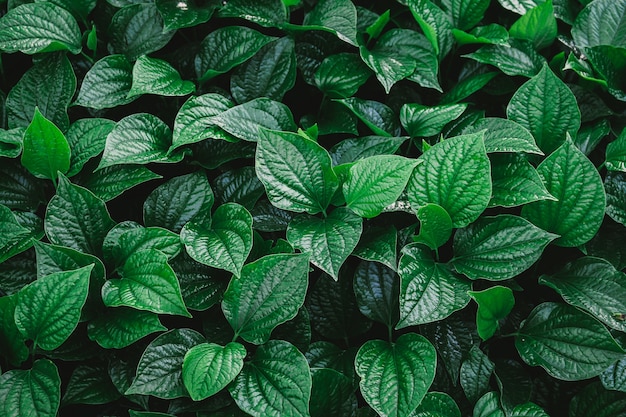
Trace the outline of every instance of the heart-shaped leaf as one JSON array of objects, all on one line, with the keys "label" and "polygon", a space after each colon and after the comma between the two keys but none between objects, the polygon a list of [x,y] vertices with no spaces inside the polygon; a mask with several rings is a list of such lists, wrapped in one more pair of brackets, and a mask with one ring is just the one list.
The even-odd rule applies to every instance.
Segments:
[{"label": "heart-shaped leaf", "polygon": [[133,67],[133,73],[131,90],[128,93],[128,97],[132,97],[144,94],[154,94],[164,96],[182,96],[187,95],[195,91],[195,85],[190,81],[183,81],[177,71],[168,62],[158,59],[152,58],[142,55],[136,61]]},{"label": "heart-shaped leaf", "polygon": [[128,307],[114,307],[106,310],[106,313],[98,316],[89,322],[87,329],[89,338],[105,349],[121,349],[131,345],[147,335],[157,332],[167,331],[167,328],[161,324],[157,315],[151,312],[138,310]]},{"label": "heart-shaped leaf", "polygon": [[326,57],[319,66],[315,74],[315,83],[319,89],[327,94],[330,98],[345,98],[353,96],[357,91],[367,80],[370,77],[371,73],[358,55],[351,53],[341,53]]},{"label": "heart-shaped leaf", "polygon": [[131,89],[133,80],[132,65],[124,55],[116,54],[118,55],[108,55],[97,61],[89,70],[84,78],[79,92],[74,104],[95,109],[101,109],[110,108],[130,103],[135,97],[128,98],[128,94]]},{"label": "heart-shaped leaf", "polygon": [[61,393],[61,379],[56,365],[48,359],[39,359],[34,362],[32,368],[28,370],[15,369],[4,372],[0,377],[0,411],[7,416],[32,416],[35,409],[38,417],[55,417],[59,408]]}]

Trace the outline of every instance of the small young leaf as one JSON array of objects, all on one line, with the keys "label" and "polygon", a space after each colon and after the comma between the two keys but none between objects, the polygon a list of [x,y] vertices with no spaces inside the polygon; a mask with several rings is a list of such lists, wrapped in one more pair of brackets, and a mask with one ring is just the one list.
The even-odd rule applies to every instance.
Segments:
[{"label": "small young leaf", "polygon": [[489,206],[514,207],[541,200],[557,200],[547,190],[535,168],[534,168],[523,155],[499,154],[490,156],[492,172],[492,195]]},{"label": "small young leaf", "polygon": [[190,94],[195,91],[195,85],[190,81],[183,81],[178,73],[168,62],[158,59],[152,58],[142,55],[136,61],[133,67],[133,74],[131,90],[128,93],[128,97],[132,97],[144,94],[152,94],[164,96],[182,96]]},{"label": "small young leaf", "polygon": [[23,150],[21,160],[22,165],[30,171],[35,177],[56,180],[59,171],[64,175],[68,170],[70,166],[70,147],[63,133],[50,121],[43,116],[36,107],[32,121],[24,133],[23,146]]},{"label": "small young leaf", "polygon": [[459,117],[467,108],[467,104],[446,105],[430,106],[432,107],[411,103],[403,105],[400,111],[400,120],[403,126],[411,137],[426,137],[440,134],[445,125]]},{"label": "small young leaf", "polygon": [[487,340],[492,337],[495,333],[499,326],[499,321],[507,317],[513,308],[515,301],[511,288],[500,286],[494,286],[482,291],[470,291],[469,295],[475,300],[478,305],[478,310],[476,316],[477,331],[482,340]]},{"label": "small young leaf", "polygon": [[132,69],[132,65],[124,55],[108,55],[99,60],[89,69],[82,82],[76,101],[72,104],[95,109],[105,109],[127,104],[134,100],[135,97],[128,98],[128,94],[131,90],[133,78]]},{"label": "small young leaf", "polygon": [[131,345],[146,336],[156,332],[166,331],[168,329],[160,323],[157,314],[146,311],[142,311],[127,307],[114,307],[106,310],[106,313],[98,316],[89,322],[87,332],[89,339],[106,349],[121,349]]},{"label": "small young leaf", "polygon": [[[59,408],[61,393],[61,380],[56,365],[48,359],[38,359],[33,364],[32,368],[28,370],[14,369],[4,372],[0,377],[0,412],[6,416],[21,416],[56,417]],[[35,409],[37,414],[32,414]]]},{"label": "small young leaf", "polygon": [[417,209],[417,216],[420,222],[420,226],[419,235],[414,237],[414,241],[425,244],[434,250],[440,247],[448,241],[452,233],[453,228],[451,219],[447,212],[440,205],[429,203]]}]

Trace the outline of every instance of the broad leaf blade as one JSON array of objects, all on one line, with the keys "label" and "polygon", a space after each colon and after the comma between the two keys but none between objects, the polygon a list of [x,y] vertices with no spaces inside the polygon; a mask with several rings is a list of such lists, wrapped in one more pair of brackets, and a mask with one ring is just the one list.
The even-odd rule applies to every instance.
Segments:
[{"label": "broad leaf blade", "polygon": [[545,58],[535,51],[530,43],[511,39],[508,45],[488,45],[481,47],[478,51],[462,56],[472,59],[481,63],[493,65],[499,69],[505,74],[511,76],[522,76],[531,78],[537,75],[541,70],[545,63]]},{"label": "broad leaf blade", "polygon": [[48,359],[40,359],[35,361],[31,369],[27,370],[15,369],[7,371],[0,376],[0,411],[5,416],[46,417],[55,417],[59,408],[61,393],[61,380],[56,365]]},{"label": "broad leaf blade", "polygon": [[588,4],[578,15],[572,29],[572,36],[575,43],[579,48],[587,48],[602,45],[609,45],[626,47],[626,23],[623,18],[626,11],[626,2],[622,0],[613,1],[609,0],[597,0]]},{"label": "broad leaf blade", "polygon": [[103,152],[105,145],[107,136],[116,125],[112,120],[100,118],[85,118],[77,120],[70,125],[65,135],[71,150],[70,161],[70,168],[66,176],[71,177],[80,172],[88,161]]},{"label": "broad leaf blade", "polygon": [[520,155],[492,155],[490,158],[492,169],[492,195],[489,206],[514,207],[541,200],[557,200],[547,190],[541,178],[534,167],[530,164],[526,158]]},{"label": "broad leaf blade", "polygon": [[345,106],[370,128],[375,135],[390,137],[398,136],[400,132],[400,124],[397,116],[390,107],[384,104],[376,101],[363,99],[355,97],[344,99],[336,101]]},{"label": "broad leaf blade", "polygon": [[513,121],[508,119],[498,118],[481,118],[470,127],[463,132],[466,133],[472,133],[481,131],[486,129],[485,134],[485,146],[488,153],[516,152],[519,153],[544,154],[535,142],[535,139],[528,129]]},{"label": "broad leaf blade", "polygon": [[306,29],[316,29],[328,31],[333,33],[341,40],[354,46],[358,45],[356,28],[357,20],[357,13],[354,4],[348,0],[320,0],[314,9],[306,15],[303,23]]},{"label": "broad leaf blade", "polygon": [[101,109],[110,108],[130,103],[135,97],[127,97],[132,87],[133,76],[132,72],[133,68],[128,59],[123,55],[115,54],[117,55],[109,55],[97,61],[89,70],[83,79],[79,92],[74,104],[95,109]]},{"label": "broad leaf blade", "polygon": [[460,383],[467,398],[472,403],[476,403],[489,389],[489,381],[496,366],[483,351],[476,345],[470,349],[468,356],[463,362],[460,369]]},{"label": "broad leaf blade", "polygon": [[331,98],[345,98],[353,96],[366,81],[370,77],[371,73],[358,55],[350,53],[341,53],[328,56],[322,62],[315,73],[315,83],[317,87]]},{"label": "broad leaf blade", "polygon": [[36,107],[32,121],[24,133],[23,146],[21,161],[22,165],[27,168],[35,177],[56,180],[59,171],[63,174],[67,173],[70,167],[70,147],[63,133],[49,120],[44,117]]},{"label": "broad leaf blade", "polygon": [[494,286],[482,291],[470,291],[469,295],[475,300],[478,305],[478,310],[476,316],[476,323],[478,333],[482,340],[487,340],[493,336],[499,327],[499,321],[507,317],[513,308],[515,301],[511,288],[500,286]]},{"label": "broad leaf blade", "polygon": [[131,89],[128,93],[128,97],[132,97],[144,94],[152,94],[164,96],[182,96],[190,94],[195,91],[195,85],[190,81],[183,81],[180,75],[168,62],[158,59],[152,58],[142,55],[136,61],[133,67],[133,78]]},{"label": "broad leaf blade", "polygon": [[408,103],[403,105],[400,112],[400,120],[403,126],[412,137],[426,137],[440,134],[445,125],[459,117],[467,109],[467,104],[454,104],[431,106],[426,106],[419,104]]},{"label": "broad leaf blade", "polygon": [[359,308],[361,313],[373,320],[386,324],[389,327],[393,327],[396,323],[399,317],[398,310],[400,280],[397,274],[391,269],[379,263],[363,261],[357,267],[354,277],[354,291]]},{"label": "broad leaf blade", "polygon": [[105,314],[102,314],[90,321],[87,328],[88,337],[102,347],[106,349],[121,349],[131,345],[146,336],[156,332],[166,331],[168,329],[160,323],[158,316],[154,313],[138,310],[128,307],[114,307],[116,308],[107,309]]}]

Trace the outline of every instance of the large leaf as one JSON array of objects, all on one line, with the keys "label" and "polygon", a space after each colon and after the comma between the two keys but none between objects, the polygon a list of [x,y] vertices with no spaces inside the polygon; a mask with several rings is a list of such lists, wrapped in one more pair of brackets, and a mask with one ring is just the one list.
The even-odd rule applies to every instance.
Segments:
[{"label": "large leaf", "polygon": [[478,305],[478,310],[476,314],[476,320],[478,335],[484,340],[491,338],[499,327],[499,321],[507,317],[513,308],[515,301],[511,288],[500,286],[494,286],[482,291],[470,291],[469,294],[475,300]]},{"label": "large leaf", "polygon": [[511,37],[530,41],[534,46],[538,50],[548,47],[553,43],[557,35],[557,23],[554,11],[552,0],[548,0],[529,10],[514,23],[509,30]]},{"label": "large leaf", "polygon": [[308,364],[304,356],[292,345],[286,341],[276,340],[271,340],[258,348],[253,358],[250,362],[245,363],[242,371],[228,388],[231,395],[241,410],[255,417],[280,417],[284,416],[303,417],[309,416],[309,403],[311,394],[312,380]]},{"label": "large leaf", "polygon": [[296,316],[298,309],[302,306],[308,284],[308,255],[298,254],[278,254],[266,256],[244,266],[239,277],[233,277],[224,295],[222,306],[226,318],[237,335],[250,343],[259,344],[265,343],[276,326],[289,320]]},{"label": "large leaf", "polygon": [[465,228],[461,229],[455,234],[454,243],[454,257],[451,262],[457,271],[473,279],[505,280],[514,277],[531,267],[540,257],[545,247],[558,236],[540,229],[525,219],[512,215],[502,214],[494,217],[483,217]]},{"label": "large leaf", "polygon": [[416,211],[421,207],[429,203],[437,204],[445,209],[451,217],[454,227],[463,227],[476,220],[488,205],[491,195],[490,165],[487,156],[483,139],[485,135],[481,132],[447,139],[433,146],[420,157],[424,161],[417,166],[412,175],[407,186],[407,194],[412,207]]},{"label": "large leaf", "polygon": [[89,70],[83,79],[80,90],[74,104],[95,109],[101,109],[110,108],[130,103],[135,97],[127,97],[132,87],[133,76],[132,72],[133,68],[132,65],[124,55],[115,54],[106,56],[96,62]]},{"label": "large leaf", "polygon": [[341,40],[354,46],[358,45],[356,28],[357,20],[357,11],[353,3],[348,0],[322,0],[317,3],[315,8],[305,16],[303,23],[303,29],[323,30],[333,33]]},{"label": "large leaf", "polygon": [[0,412],[6,416],[35,417],[55,417],[59,408],[61,393],[61,381],[57,367],[53,362],[47,359],[39,359],[34,362],[32,368],[28,370],[15,369],[7,371],[0,376]]},{"label": "large leaf", "polygon": [[582,257],[567,265],[564,269],[553,275],[541,275],[539,282],[556,290],[567,303],[587,311],[595,317],[609,326],[620,331],[626,331],[626,323],[622,318],[626,310],[626,274],[615,269],[607,260],[593,257]]},{"label": "large leaf", "polygon": [[351,53],[341,53],[328,56],[322,62],[315,73],[315,85],[322,91],[331,98],[346,98],[355,94],[361,85],[365,83],[371,74],[367,67],[363,62],[358,55]]},{"label": "large leaf", "polygon": [[429,248],[420,244],[410,244],[403,248],[398,270],[401,279],[400,298],[400,321],[395,328],[403,328],[409,326],[437,321],[446,318],[455,311],[460,310],[468,304],[470,298],[467,293],[471,288],[470,283],[458,276],[445,265],[435,262],[432,258]]},{"label": "large leaf", "polygon": [[10,53],[20,51],[27,54],[33,54],[41,52],[50,52],[60,50],[67,50],[74,54],[78,54],[81,50],[81,33],[76,21],[69,11],[50,2],[23,4],[11,9],[0,21],[0,49]]},{"label": "large leaf", "polygon": [[409,417],[460,417],[461,413],[458,406],[455,401],[450,395],[440,392],[431,392],[427,393],[418,407]]},{"label": "large leaf", "polygon": [[83,173],[75,178],[77,185],[83,186],[91,191],[99,198],[105,201],[109,201],[114,199],[133,187],[151,180],[163,178],[161,176],[153,172],[144,166],[132,165],[114,165],[96,171],[92,173]]},{"label": "large leaf", "polygon": [[132,97],[143,94],[154,94],[164,96],[182,96],[187,95],[195,91],[195,85],[190,81],[183,81],[177,71],[168,62],[158,59],[152,58],[142,55],[136,61],[133,67],[133,76],[131,89],[128,93],[128,97]]},{"label": "large leaf", "polygon": [[543,229],[561,236],[553,242],[558,246],[571,247],[580,245],[591,239],[597,232],[604,217],[605,195],[600,176],[593,164],[579,151],[569,139],[539,165],[537,170],[545,185],[548,192],[559,201],[543,200],[524,205],[521,215]]},{"label": "large leaf", "polygon": [[363,314],[371,319],[386,324],[390,329],[394,326],[398,319],[399,286],[400,282],[398,275],[392,269],[379,263],[363,261],[359,263],[354,276],[354,291],[359,308]]},{"label": "large leaf", "polygon": [[500,118],[482,118],[477,121],[469,128],[463,131],[469,133],[478,132],[485,129],[485,146],[488,153],[499,152],[519,152],[537,154],[544,154],[537,146],[534,138],[530,131],[512,120]]},{"label": "large leaf", "polygon": [[92,158],[98,156],[104,149],[107,136],[116,124],[112,120],[100,118],[85,118],[77,120],[70,125],[65,135],[71,150],[70,161],[70,168],[66,176],[71,177],[80,172],[88,161]]},{"label": "large leaf", "polygon": [[492,195],[489,206],[514,207],[541,200],[557,200],[549,193],[536,170],[523,155],[492,155],[490,158],[492,170]]},{"label": "large leaf", "polygon": [[89,339],[94,341],[102,347],[106,349],[121,349],[131,345],[146,336],[153,333],[165,331],[168,329],[161,324],[157,315],[151,312],[138,310],[128,307],[114,307],[116,308],[107,309],[105,313],[98,316],[89,322],[87,329]]},{"label": "large leaf", "polygon": [[119,265],[123,264],[133,253],[143,250],[152,249],[158,250],[166,255],[169,260],[173,259],[181,252],[182,248],[181,242],[178,235],[166,229],[155,227],[134,227],[124,231],[117,237],[116,241],[113,245],[108,247],[112,256]]},{"label": "large leaf", "polygon": [[623,17],[626,12],[626,1],[622,0],[596,0],[589,3],[578,15],[572,29],[572,37],[577,47],[582,48],[587,48],[602,45],[609,45],[619,47],[626,47],[626,22]]},{"label": "large leaf", "polygon": [[306,214],[296,217],[290,222],[287,231],[287,239],[294,247],[310,255],[310,261],[337,280],[341,266],[357,245],[362,231],[362,219],[344,207],[335,208],[327,217],[320,218]]},{"label": "large leaf", "polygon": [[434,379],[436,366],[436,351],[427,339],[414,333],[408,333],[399,337],[394,344],[378,340],[371,340],[365,343],[359,350],[355,360],[355,367],[358,374],[361,378],[360,384],[361,392],[368,404],[382,416],[393,417],[409,416],[418,406],[426,394]]},{"label": "large leaf", "polygon": [[266,188],[269,200],[278,208],[298,212],[306,212],[313,214],[325,211],[339,185],[338,179],[331,167],[331,160],[327,151],[317,143],[293,133],[261,130],[255,159],[257,176]]},{"label": "large leaf", "polygon": [[35,344],[45,350],[53,350],[60,346],[70,335],[78,324],[82,308],[86,301],[89,287],[89,278],[93,265],[71,271],[54,273],[41,278],[21,289],[18,296],[15,312],[15,324],[24,337],[33,340]]},{"label": "large leaf", "polygon": [[515,339],[515,345],[523,360],[531,366],[541,366],[552,376],[563,380],[572,381],[590,378],[598,375],[614,362],[624,356],[624,352],[604,326],[594,318],[583,312],[566,304],[547,302],[536,307],[522,324]]}]

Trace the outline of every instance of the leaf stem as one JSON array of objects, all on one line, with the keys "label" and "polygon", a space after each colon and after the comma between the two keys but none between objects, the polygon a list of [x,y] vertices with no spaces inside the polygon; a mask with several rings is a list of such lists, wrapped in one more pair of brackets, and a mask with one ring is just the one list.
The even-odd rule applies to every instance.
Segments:
[{"label": "leaf stem", "polygon": [[83,51],[81,49],[80,55],[86,59],[90,64],[93,64],[94,62],[94,58],[93,58],[88,55]]}]

